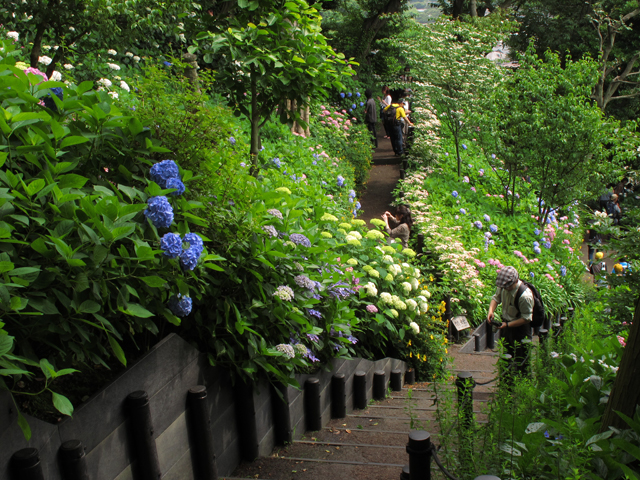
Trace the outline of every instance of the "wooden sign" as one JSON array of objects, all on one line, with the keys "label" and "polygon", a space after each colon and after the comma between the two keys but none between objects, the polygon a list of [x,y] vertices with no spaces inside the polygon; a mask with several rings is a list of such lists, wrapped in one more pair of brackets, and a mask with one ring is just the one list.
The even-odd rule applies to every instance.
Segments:
[{"label": "wooden sign", "polygon": [[461,331],[465,329],[470,328],[470,326],[465,316],[456,316],[458,317],[453,317],[451,321],[455,327],[457,331]]}]

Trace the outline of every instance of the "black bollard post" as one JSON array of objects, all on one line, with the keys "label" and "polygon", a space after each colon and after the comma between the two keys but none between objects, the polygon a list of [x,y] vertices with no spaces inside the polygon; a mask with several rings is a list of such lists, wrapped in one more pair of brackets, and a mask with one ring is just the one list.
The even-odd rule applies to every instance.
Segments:
[{"label": "black bollard post", "polygon": [[548,330],[541,328],[538,333],[540,345],[544,345],[546,340],[547,340],[548,334],[549,333]]},{"label": "black bollard post", "polygon": [[493,350],[495,347],[495,338],[492,325],[489,321],[485,321],[486,329],[486,345],[487,349],[489,349]]},{"label": "black bollard post", "polygon": [[217,480],[218,476],[216,458],[214,448],[210,417],[207,407],[207,388],[200,384],[189,389],[187,396],[189,411],[189,429],[194,442],[192,446],[194,453],[196,476],[197,480]]},{"label": "black bollard post", "polygon": [[470,372],[459,372],[457,376],[456,382],[458,401],[458,413],[459,423],[471,427],[473,420],[473,390],[475,386],[475,382]]},{"label": "black bollard post", "polygon": [[408,464],[403,466],[402,471],[400,476],[400,480],[410,480],[410,467]]},{"label": "black bollard post", "polygon": [[424,235],[423,233],[419,233],[417,236],[417,254],[424,254]]},{"label": "black bollard post", "polygon": [[473,480],[500,480],[500,478],[492,475],[482,475],[477,477]]},{"label": "black bollard post", "polygon": [[395,369],[391,371],[390,382],[391,390],[394,391],[401,391],[402,389],[402,371],[398,369]]},{"label": "black bollard post", "polygon": [[402,168],[405,172],[408,168],[408,163],[407,159],[403,159],[402,164]]},{"label": "black bollard post", "polygon": [[136,478],[143,480],[155,480],[160,479],[161,475],[156,446],[149,404],[149,398],[147,392],[143,391],[135,391],[127,396],[126,401],[126,405],[129,411],[129,415],[133,444],[136,455],[138,474]]},{"label": "black bollard post", "polygon": [[331,410],[332,412],[332,418],[342,418],[346,417],[346,381],[345,374],[339,373],[332,376],[331,390],[332,400]]},{"label": "black bollard post", "polygon": [[293,430],[291,426],[291,419],[289,413],[289,405],[288,386],[281,382],[275,382],[271,384],[272,394],[271,393],[272,406],[272,410],[274,422],[274,426],[275,440],[278,445],[286,445],[292,443],[293,439]]},{"label": "black bollard post", "polygon": [[77,440],[70,440],[65,442],[60,446],[58,454],[59,456],[61,472],[64,480],[89,480],[88,469],[84,449],[81,441]]},{"label": "black bollard post", "polygon": [[44,480],[44,477],[40,461],[39,453],[36,448],[24,448],[14,453],[10,460],[10,471],[12,475],[12,480]]},{"label": "black bollard post", "polygon": [[365,409],[367,406],[367,396],[366,379],[366,375],[364,371],[356,371],[354,377],[353,383],[354,393],[354,409]]},{"label": "black bollard post", "polygon": [[409,441],[405,449],[409,455],[409,468],[410,480],[431,480],[431,469],[432,447],[429,433],[424,431],[412,431],[409,435]]},{"label": "black bollard post", "polygon": [[546,329],[548,332],[551,328],[551,314],[547,314],[543,322],[542,328]]},{"label": "black bollard post", "polygon": [[411,368],[409,368],[405,373],[405,384],[409,385],[413,385],[415,382],[415,370]]},{"label": "black bollard post", "polygon": [[472,336],[474,336],[474,351],[476,352],[480,352],[482,351],[481,340],[481,335],[478,333],[476,333]]},{"label": "black bollard post", "polygon": [[453,325],[451,321],[452,316],[451,315],[451,297],[447,294],[444,299],[445,303],[445,309],[444,318],[447,322],[448,334],[448,339],[450,343],[453,343],[454,338],[453,333]]},{"label": "black bollard post", "polygon": [[383,400],[386,396],[386,392],[387,388],[385,370],[379,370],[374,372],[373,385],[373,398],[376,400]]},{"label": "black bollard post", "polygon": [[530,338],[526,338],[522,340],[524,355],[523,359],[517,359],[518,364],[517,369],[521,374],[526,375],[530,374],[531,370],[530,368],[531,362],[531,351],[533,347],[533,342]]},{"label": "black bollard post", "polygon": [[321,413],[321,407],[320,382],[318,378],[308,378],[305,383],[304,393],[305,413],[305,418],[307,431],[316,431],[321,430],[322,426]]},{"label": "black bollard post", "polygon": [[404,169],[400,169],[399,174],[400,172],[400,180],[405,179],[405,171]]}]

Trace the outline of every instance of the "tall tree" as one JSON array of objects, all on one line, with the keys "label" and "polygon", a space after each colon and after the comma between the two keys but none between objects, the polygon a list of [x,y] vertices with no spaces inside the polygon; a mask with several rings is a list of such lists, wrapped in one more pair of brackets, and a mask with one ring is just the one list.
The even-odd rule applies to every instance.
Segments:
[{"label": "tall tree", "polygon": [[[238,112],[249,120],[251,127],[251,140],[250,153],[253,174],[259,170],[260,130],[278,108],[282,122],[302,121],[299,112],[307,106],[311,97],[315,95],[326,95],[329,88],[341,88],[341,75],[351,75],[352,69],[342,54],[337,54],[328,44],[321,32],[321,18],[318,10],[303,0],[276,1],[266,0],[241,0],[233,16],[216,31],[203,32],[198,35],[199,45],[205,53],[204,61],[215,63],[215,78],[228,94],[229,102]],[[199,47],[195,45],[189,48],[194,51]]]}]

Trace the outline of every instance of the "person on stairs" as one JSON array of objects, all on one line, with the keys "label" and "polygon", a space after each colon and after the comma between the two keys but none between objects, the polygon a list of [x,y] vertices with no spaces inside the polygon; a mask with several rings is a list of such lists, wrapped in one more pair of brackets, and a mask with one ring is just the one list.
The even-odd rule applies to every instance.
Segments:
[{"label": "person on stairs", "polygon": [[[391,105],[392,101],[392,97],[391,96],[389,87],[385,85],[382,87],[383,99],[378,96],[377,98],[381,106],[380,111],[381,117],[385,108]],[[390,138],[390,133],[387,129],[386,125],[383,121],[383,126],[385,130],[385,138]]]},{"label": "person on stairs", "polygon": [[498,328],[505,343],[507,352],[516,363],[517,370],[521,373],[526,372],[525,360],[527,356],[526,348],[523,342],[529,335],[534,303],[534,298],[531,289],[526,287],[519,298],[518,305],[515,304],[516,295],[522,284],[517,270],[513,267],[508,266],[498,270],[496,281],[496,291],[491,300],[487,317],[489,324],[493,321],[495,311],[500,303],[502,307],[501,315],[502,323]]},{"label": "person on stairs", "polygon": [[[400,240],[404,248],[408,248],[408,242],[410,235],[413,222],[410,209],[406,205],[401,205],[397,207],[395,216],[387,211],[382,215],[382,219],[386,222],[385,230],[389,235],[390,238]],[[397,225],[392,230],[390,223]]]},{"label": "person on stairs", "polygon": [[405,122],[412,125],[401,103],[402,98],[396,98],[394,102],[383,110],[383,116],[385,127],[390,134],[393,149],[396,156],[400,156],[403,155],[403,126]]},{"label": "person on stairs", "polygon": [[365,109],[365,122],[368,129],[372,136],[372,142],[375,148],[378,148],[378,144],[376,128],[377,116],[377,107],[375,102],[372,97],[372,92],[370,89],[366,89],[365,92],[366,100],[367,98]]}]

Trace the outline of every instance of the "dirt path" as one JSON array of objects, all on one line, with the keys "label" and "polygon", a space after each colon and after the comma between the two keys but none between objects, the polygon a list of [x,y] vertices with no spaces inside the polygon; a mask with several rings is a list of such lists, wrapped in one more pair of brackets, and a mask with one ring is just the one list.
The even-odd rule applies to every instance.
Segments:
[{"label": "dirt path", "polygon": [[[381,127],[378,131],[378,148],[374,151],[373,164],[367,184],[367,189],[360,199],[363,213],[358,217],[368,222],[373,218],[380,218],[383,213],[388,210],[393,211],[391,204],[394,199],[392,193],[400,177],[400,160],[395,156],[391,146],[390,140],[383,138],[385,132]],[[369,224],[369,229],[374,226]]]}]

